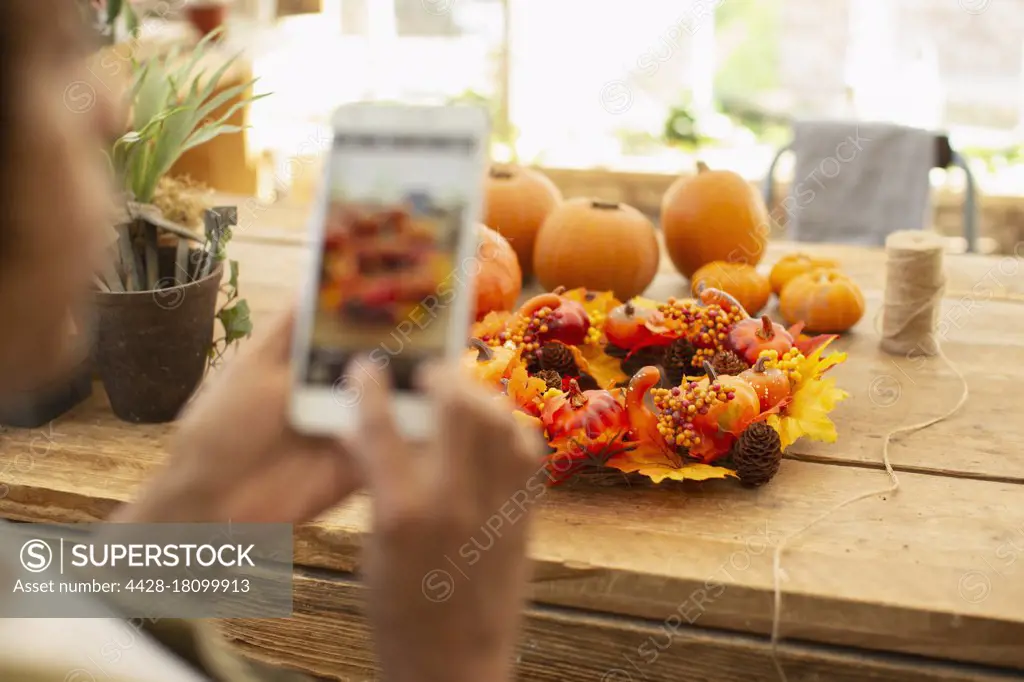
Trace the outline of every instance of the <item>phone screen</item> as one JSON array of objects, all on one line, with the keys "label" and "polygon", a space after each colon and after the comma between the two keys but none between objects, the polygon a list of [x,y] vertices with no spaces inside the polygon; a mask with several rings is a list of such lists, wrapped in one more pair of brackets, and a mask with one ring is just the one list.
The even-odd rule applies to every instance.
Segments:
[{"label": "phone screen", "polygon": [[473,226],[465,224],[473,192],[480,193],[478,142],[474,137],[371,133],[336,134],[329,162],[326,219],[318,262],[319,278],[306,376],[308,384],[343,388],[347,367],[357,353],[390,372],[396,389],[412,391],[414,370],[425,358],[442,355],[451,326],[454,300],[467,275],[457,267],[461,232]]}]

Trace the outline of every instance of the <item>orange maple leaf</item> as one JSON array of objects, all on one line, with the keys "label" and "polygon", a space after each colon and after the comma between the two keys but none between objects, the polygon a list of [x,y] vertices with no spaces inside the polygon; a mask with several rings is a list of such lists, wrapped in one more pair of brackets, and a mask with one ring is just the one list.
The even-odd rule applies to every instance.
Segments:
[{"label": "orange maple leaf", "polygon": [[606,467],[608,461],[632,449],[634,444],[624,441],[625,432],[608,430],[595,438],[569,434],[548,443],[554,451],[547,456],[547,470],[552,481],[556,483],[564,481],[578,472],[588,469],[600,469]]}]

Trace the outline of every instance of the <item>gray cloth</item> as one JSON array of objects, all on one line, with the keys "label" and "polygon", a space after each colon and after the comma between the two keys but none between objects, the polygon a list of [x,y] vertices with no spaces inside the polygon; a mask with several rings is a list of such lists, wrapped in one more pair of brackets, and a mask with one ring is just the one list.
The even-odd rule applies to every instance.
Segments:
[{"label": "gray cloth", "polygon": [[935,133],[890,124],[822,121],[807,121],[795,124],[792,148],[796,157],[793,186],[783,205],[786,211],[790,237],[799,241],[805,241],[882,246],[887,235],[897,230],[920,229],[931,224],[929,172],[935,162]]}]

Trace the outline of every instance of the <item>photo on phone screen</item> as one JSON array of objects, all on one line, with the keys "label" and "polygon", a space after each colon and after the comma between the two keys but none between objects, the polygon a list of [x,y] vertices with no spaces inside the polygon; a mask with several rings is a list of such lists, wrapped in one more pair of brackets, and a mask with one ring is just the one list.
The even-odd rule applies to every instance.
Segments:
[{"label": "photo on phone screen", "polygon": [[443,355],[452,326],[453,301],[466,276],[458,270],[459,248],[471,206],[472,192],[479,192],[478,141],[475,137],[450,134],[446,136],[372,133],[346,134],[336,132],[328,174],[328,194],[323,237],[317,265],[319,276],[305,379],[310,386],[338,387],[354,355],[365,356],[378,367],[388,369],[396,390],[412,391],[415,369],[424,359]]}]

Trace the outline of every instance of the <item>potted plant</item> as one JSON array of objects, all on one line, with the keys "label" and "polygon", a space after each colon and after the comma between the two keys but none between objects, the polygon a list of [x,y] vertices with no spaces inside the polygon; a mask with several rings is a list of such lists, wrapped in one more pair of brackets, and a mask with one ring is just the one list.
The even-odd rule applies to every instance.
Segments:
[{"label": "potted plant", "polygon": [[[230,261],[228,282],[222,286],[226,249],[237,213],[231,207],[205,211],[202,235],[171,220],[153,203],[164,176],[183,153],[222,134],[241,132],[241,128],[225,123],[234,112],[261,97],[248,95],[254,80],[214,93],[217,84],[236,59],[228,59],[204,82],[196,70],[219,31],[205,36],[186,59],[174,53],[134,64],[132,87],[132,130],[117,140],[110,153],[111,164],[125,191],[125,211],[117,225],[118,237],[110,262],[97,281],[94,361],[116,415],[131,422],[163,422],[173,420],[199,384],[209,364],[220,358],[226,347],[251,333],[247,303],[238,297],[238,264]],[[210,114],[236,96],[241,98],[215,120]],[[214,341],[215,321],[221,324],[224,334]],[[218,311],[217,304],[222,292],[227,301]]]}]

